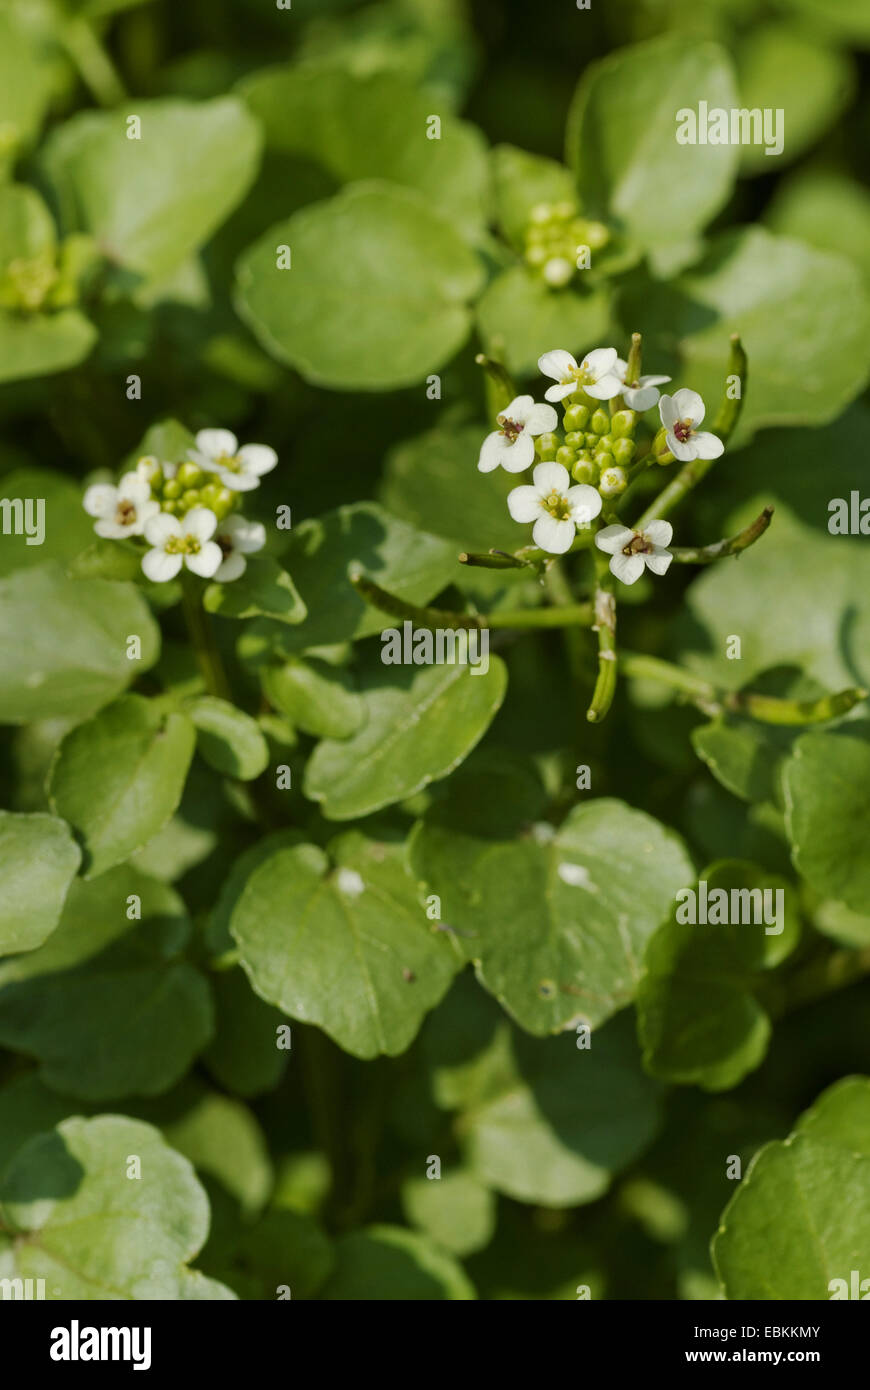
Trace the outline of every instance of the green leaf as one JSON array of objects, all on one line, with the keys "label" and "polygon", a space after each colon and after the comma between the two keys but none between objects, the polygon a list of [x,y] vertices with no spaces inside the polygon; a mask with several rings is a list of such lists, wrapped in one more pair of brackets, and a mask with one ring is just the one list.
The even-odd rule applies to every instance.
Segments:
[{"label": "green leaf", "polygon": [[342,739],[348,737],[358,730],[366,716],[365,706],[356,690],[352,674],[311,657],[305,660],[296,658],[278,667],[267,667],[261,673],[263,690],[270,703],[288,717],[294,726],[316,737]]},{"label": "green leaf", "polygon": [[[152,1118],[162,1129],[168,1143],[191,1162],[198,1171],[216,1179],[239,1203],[244,1213],[258,1212],[269,1198],[274,1178],[265,1137],[251,1110],[241,1102],[191,1083],[183,1088],[184,1097],[191,1099],[179,1116],[161,1120],[156,1113]],[[165,1106],[166,1102],[157,1102],[158,1107]]]},{"label": "green leaf", "polygon": [[634,998],[645,943],[672,908],[676,891],[694,880],[694,871],[680,840],[651,817],[609,798],[574,807],[556,833],[546,825],[540,835],[488,835],[485,827],[456,831],[449,802],[429,813],[415,829],[410,845],[412,865],[430,893],[440,895],[443,920],[457,931],[462,952],[475,963],[479,979],[526,1030],[541,1035],[561,1029],[577,1017],[597,1026]]},{"label": "green leaf", "polygon": [[726,53],[715,44],[694,41],[682,35],[670,35],[622,49],[586,67],[569,112],[566,136],[568,162],[575,169],[584,212],[603,220],[614,220],[640,244],[650,249],[684,239],[702,228],[726,204],[735,179],[738,149],[727,145],[678,144],[678,111],[689,107],[696,112],[701,99],[711,108],[739,106],[732,70]]},{"label": "green leaf", "polygon": [[280,631],[280,650],[288,654],[378,633],[389,620],[362,600],[347,577],[351,566],[360,567],[368,578],[410,603],[425,604],[462,572],[454,548],[442,539],[421,532],[394,517],[374,503],[364,502],[346,506],[296,526],[282,558],[293,573],[309,615],[296,629]]},{"label": "green leaf", "polygon": [[[5,473],[0,481],[0,489],[4,498],[44,502],[43,543],[33,543],[39,539],[40,517],[37,505],[30,520],[32,532],[35,527],[37,533],[28,537],[24,526],[18,534],[4,535],[0,555],[0,576],[5,576],[17,570],[43,565],[48,561],[68,562],[94,541],[93,522],[81,506],[81,490],[77,483],[57,472],[35,467],[22,467]],[[22,520],[28,520],[26,511]]]},{"label": "green leaf", "polygon": [[[114,1114],[87,1119],[73,1117],[27,1143],[7,1170],[0,1189],[0,1215],[6,1233],[0,1234],[0,1268],[8,1277],[45,1279],[45,1299],[66,1301],[180,1299],[186,1264],[195,1257],[207,1238],[209,1216],[208,1201],[189,1161],[173,1151],[152,1126]],[[140,1159],[141,1177],[129,1178],[132,1157]]]},{"label": "green leaf", "polygon": [[[170,888],[125,866],[108,872],[93,882],[75,881],[69,891],[59,926],[42,947],[0,964],[0,1045],[31,1055],[41,1063],[40,1075],[46,1084],[67,1094],[98,1102],[129,1095],[155,1095],[175,1085],[210,1038],[213,1022],[208,986],[198,971],[179,957],[190,931],[181,901]],[[141,909],[141,921],[125,915]]]},{"label": "green leaf", "polygon": [[827,0],[824,6],[817,5],[816,0],[787,0],[787,6],[795,11],[798,16],[808,18],[814,29],[818,29],[835,40],[863,48],[870,47],[870,5],[867,0]]},{"label": "green leaf", "polygon": [[645,343],[645,361],[654,362],[656,345],[669,352],[676,346],[682,358],[683,376],[708,404],[709,418],[723,391],[729,335],[739,332],[750,363],[746,400],[735,440],[747,440],[761,426],[825,423],[834,419],[865,385],[870,367],[870,302],[860,274],[851,262],[755,226],[728,231],[714,238],[704,259],[667,288],[651,285],[626,296],[625,315],[653,340]]},{"label": "green leaf", "polygon": [[194,748],[195,732],[186,714],[167,712],[138,695],[127,694],[72,731],[63,739],[49,779],[52,807],[75,827],[83,842],[85,877],[93,878],[121,862],[155,835],[178,807]]},{"label": "green leaf", "polygon": [[0,955],[29,951],[41,945],[58,923],[69,886],[79,868],[81,853],[66,822],[45,814],[18,815],[0,810],[0,880],[3,884],[3,893],[0,899]]},{"label": "green leaf", "polygon": [[504,360],[510,372],[527,377],[535,372],[539,356],[557,346],[579,354],[606,335],[610,321],[610,296],[606,289],[600,288],[583,293],[570,288],[552,289],[521,265],[506,270],[491,282],[479,302],[477,314],[478,326],[487,352]]},{"label": "green leaf", "polygon": [[870,826],[870,724],[847,722],[835,732],[808,732],[798,739],[783,774],[786,805],[786,823],[795,866],[820,895],[843,902],[856,913],[865,913],[870,895],[870,860],[867,849]]},{"label": "green leaf", "polygon": [[801,1118],[787,1141],[770,1143],[759,1151],[725,1211],[713,1243],[713,1258],[726,1298],[733,1300],[825,1300],[863,1296],[850,1288],[853,1269],[859,1269],[859,1280],[868,1276],[860,1264],[860,1253],[870,1246],[870,1081],[864,1077],[849,1077],[828,1088]]},{"label": "green leaf", "polygon": [[139,459],[154,456],[161,462],[183,462],[187,457],[188,451],[195,447],[195,435],[185,426],[173,418],[158,421],[150,426],[135,449],[125,459],[125,470],[134,469]]},{"label": "green leaf", "polygon": [[870,193],[855,180],[823,169],[810,169],[793,176],[779,187],[765,214],[765,221],[775,233],[803,241],[821,250],[835,252],[850,258],[861,268],[866,282],[870,277]]},{"label": "green leaf", "polygon": [[737,64],[741,108],[781,111],[783,146],[779,155],[768,152],[764,143],[743,144],[740,149],[740,165],[743,172],[759,174],[779,173],[783,163],[793,161],[828,130],[852,99],[855,74],[851,56],[819,42],[818,36],[807,33],[789,23],[772,23],[754,26],[738,49]]},{"label": "green leaf", "polygon": [[311,844],[286,844],[260,860],[252,870],[232,910],[229,927],[240,949],[241,961],[257,993],[292,1017],[318,1025],[354,1056],[397,1055],[410,1046],[424,1016],[443,996],[459,964],[446,939],[433,933],[403,860],[401,848],[373,841],[353,831],[332,846],[335,868],[322,850]]},{"label": "green leaf", "polygon": [[452,771],[481,739],[505,697],[507,671],[500,658],[492,656],[487,669],[480,665],[386,666],[371,656],[360,675],[360,696],[365,713],[364,725],[350,739],[321,741],[306,766],[304,787],[306,796],[321,803],[323,814],[330,820],[345,820],[365,815],[407,797]]},{"label": "green leaf", "polygon": [[[440,370],[466,341],[471,325],[468,301],[478,292],[483,278],[483,267],[449,224],[417,192],[384,183],[355,184],[334,198],[303,209],[271,229],[243,255],[238,266],[238,308],[265,348],[296,369],[311,383],[336,389],[379,390],[422,384],[427,374]],[[290,247],[293,269],[278,268],[279,247]]]},{"label": "green leaf", "polygon": [[256,721],[228,701],[213,696],[202,696],[185,707],[195,728],[197,749],[207,763],[225,776],[247,781],[259,777],[266,768],[269,758],[268,744]]},{"label": "green leaf", "polygon": [[167,275],[205,243],[243,197],[256,173],[260,140],[257,124],[239,99],[224,97],[200,103],[174,99],[135,102],[135,114],[141,120],[141,138],[129,138],[128,110],[80,113],[55,130],[43,150],[43,166],[55,193],[66,232],[83,231],[94,235],[106,257],[148,277]]},{"label": "green leaf", "polygon": [[203,1063],[221,1086],[247,1099],[275,1089],[286,1068],[289,1052],[278,1047],[277,1028],[284,1023],[283,1015],[254,994],[242,969],[216,972],[211,981],[215,1018],[214,1038],[202,1056]]},{"label": "green leaf", "polygon": [[[159,631],[145,602],[133,586],[101,580],[68,579],[59,565],[50,564],[33,570],[19,572],[0,582],[0,647],[5,652],[0,675],[0,723],[23,723],[42,718],[68,716],[83,717],[119,694],[133,680],[155,663],[159,649]],[[138,662],[127,658],[127,636],[139,635],[143,654]]]},{"label": "green leaf", "polygon": [[38,133],[51,99],[55,70],[50,51],[40,45],[36,36],[31,33],[25,15],[14,12],[4,12],[0,17],[0,132],[2,136],[2,150],[0,154],[0,170],[5,171],[7,165],[11,166]]},{"label": "green leaf", "polygon": [[524,249],[525,233],[530,221],[533,208],[539,204],[576,203],[575,180],[570,170],[556,161],[533,154],[510,144],[501,144],[492,149],[491,158],[497,221],[506,238],[520,251]]},{"label": "green leaf", "polygon": [[473,1300],[477,1295],[461,1266],[424,1236],[398,1227],[377,1224],[342,1237],[335,1243],[336,1267],[318,1297],[327,1301],[367,1300],[386,1301],[394,1300],[409,1301]]},{"label": "green leaf", "polygon": [[310,62],[302,66],[281,65],[256,72],[242,82],[239,91],[263,125],[267,148],[320,163],[342,183],[366,179],[382,179],[415,189],[428,198],[432,206],[468,234],[482,230],[486,217],[488,171],[484,140],[475,127],[442,113],[439,137],[427,136],[433,105],[431,93],[393,73],[353,74],[331,64]]},{"label": "green leaf", "polygon": [[230,1235],[228,1245],[213,1254],[211,1242],[204,1252],[204,1261],[234,1288],[242,1298],[261,1301],[270,1301],[289,1296],[293,1301],[314,1299],[334,1266],[333,1243],[310,1216],[290,1210],[269,1210],[254,1224],[239,1224]]},{"label": "green leaf", "polygon": [[[693,890],[694,900],[680,900],[671,919],[663,924],[648,943],[638,995],[638,1026],[647,1069],[656,1077],[681,1084],[698,1084],[713,1092],[733,1087],[764,1060],[771,1033],[770,1019],[755,994],[763,972],[777,966],[794,948],[801,934],[795,886],[755,865],[735,860],[721,860],[702,871],[698,882],[706,884],[708,922],[702,920],[703,888]],[[708,918],[719,911],[718,892],[725,893],[725,923],[711,923]],[[733,892],[761,893],[761,898],[734,900]],[[782,914],[776,899],[781,890]]]},{"label": "green leaf", "polygon": [[206,610],[223,618],[244,619],[254,617],[265,617],[285,623],[298,624],[305,620],[307,610],[289,574],[271,557],[261,556],[248,559],[245,571],[238,579],[227,584],[213,583],[206,588],[203,603]]},{"label": "green leaf", "polygon": [[52,313],[18,316],[0,309],[0,382],[12,381],[64,371],[87,358],[97,339],[97,330],[78,310],[71,308]]},{"label": "green leaf", "polygon": [[407,1180],[402,1187],[402,1204],[407,1219],[425,1233],[439,1246],[458,1256],[468,1255],[487,1246],[495,1230],[496,1208],[494,1194],[472,1174],[460,1168],[440,1173],[438,1178],[415,1177]]}]

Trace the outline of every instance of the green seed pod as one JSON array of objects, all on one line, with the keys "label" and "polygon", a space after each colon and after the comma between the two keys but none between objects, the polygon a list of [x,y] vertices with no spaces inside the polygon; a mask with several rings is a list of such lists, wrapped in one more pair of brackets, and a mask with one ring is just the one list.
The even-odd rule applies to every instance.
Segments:
[{"label": "green seed pod", "polygon": [[564,426],[567,431],[575,432],[583,430],[586,426],[589,419],[589,409],[583,404],[572,404],[566,407],[564,414]]},{"label": "green seed pod", "polygon": [[572,477],[575,482],[593,485],[596,485],[598,477],[598,468],[592,460],[584,457],[579,457],[572,470]]},{"label": "green seed pod", "polygon": [[556,451],[555,460],[570,470],[576,460],[577,456],[576,450],[564,444]]},{"label": "green seed pod", "polygon": [[610,422],[610,427],[613,434],[618,437],[626,437],[632,434],[637,421],[637,413],[629,408],[615,412]]},{"label": "green seed pod", "polygon": [[171,500],[177,500],[181,495],[183,491],[183,486],[176,478],[172,478],[164,484],[163,493],[164,498]]},{"label": "green seed pod", "polygon": [[603,497],[612,497],[621,494],[627,486],[627,478],[622,468],[615,466],[607,466],[602,469],[600,477],[599,489]]},{"label": "green seed pod", "polygon": [[608,412],[601,408],[595,410],[590,423],[591,429],[598,435],[603,435],[609,432],[610,428],[610,417]]},{"label": "green seed pod", "polygon": [[612,452],[614,460],[617,464],[624,467],[630,464],[633,458],[636,448],[636,444],[634,440],[627,438],[621,438],[614,441],[612,448]]},{"label": "green seed pod", "polygon": [[203,471],[197,464],[191,461],[185,461],[178,468],[175,476],[184,488],[195,488],[201,486],[205,479]]}]

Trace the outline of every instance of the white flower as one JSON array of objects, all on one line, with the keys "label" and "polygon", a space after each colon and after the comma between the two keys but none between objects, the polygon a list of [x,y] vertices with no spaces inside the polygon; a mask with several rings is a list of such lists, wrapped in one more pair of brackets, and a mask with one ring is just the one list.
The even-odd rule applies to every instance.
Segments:
[{"label": "white flower", "polygon": [[[657,387],[670,382],[672,378],[664,375],[642,375],[634,382],[623,384],[622,395],[627,407],[641,413],[658,404],[660,394]],[[625,383],[628,363],[618,357],[616,364],[616,370],[622,382]]]},{"label": "white flower", "polygon": [[151,499],[149,483],[132,471],[122,476],[118,485],[96,484],[88,488],[83,499],[83,507],[89,515],[97,518],[94,529],[100,537],[117,539],[142,534],[147,520],[159,513],[159,504]]},{"label": "white flower", "polygon": [[623,389],[623,382],[616,370],[618,360],[616,348],[599,348],[588,353],[579,365],[573,355],[563,350],[552,350],[542,355],[538,361],[538,369],[545,375],[554,379],[558,384],[547,389],[544,399],[550,402],[557,402],[573,394],[581,386],[586,394],[598,400],[609,400],[620,394]]},{"label": "white flower", "polygon": [[224,559],[221,549],[212,539],[218,523],[214,512],[204,507],[193,507],[181,520],[169,513],[161,512],[146,523],[144,530],[145,538],[152,547],[142,558],[142,569],[148,579],[157,583],[167,582],[175,577],[184,565],[194,573],[204,578],[213,578]]},{"label": "white flower", "polygon": [[499,429],[489,434],[482,445],[478,465],[480,471],[489,472],[501,465],[507,472],[522,472],[533,462],[535,455],[533,438],[555,429],[559,419],[552,406],[536,403],[531,395],[523,395],[514,399],[497,418]]},{"label": "white flower", "polygon": [[238,579],[245,571],[247,562],[245,557],[262,549],[266,541],[266,529],[261,523],[247,521],[237,513],[230,515],[218,525],[214,538],[223,556],[220,566],[213,576],[217,582],[228,582]]},{"label": "white flower", "polygon": [[612,525],[604,528],[595,536],[595,543],[598,548],[612,556],[609,566],[611,572],[625,584],[632,584],[641,576],[645,566],[657,575],[665,574],[673,559],[672,554],[665,548],[671,541],[673,529],[669,522],[662,520],[649,521],[644,532],[634,531],[621,525]]},{"label": "white flower", "polygon": [[557,256],[546,260],[543,269],[543,276],[547,284],[555,288],[565,287],[574,276],[575,267],[571,261],[565,257]]},{"label": "white flower", "polygon": [[597,490],[586,484],[571,486],[569,473],[560,463],[544,462],[535,467],[532,485],[521,486],[512,490],[508,496],[508,508],[513,519],[519,522],[534,522],[533,541],[542,549],[554,554],[564,553],[570,549],[575,537],[577,527],[586,527],[601,512],[602,500]]},{"label": "white flower", "polygon": [[659,405],[659,411],[662,424],[665,428],[668,447],[671,453],[680,461],[689,461],[697,459],[716,459],[724,453],[724,446],[721,440],[712,433],[696,430],[696,426],[703,422],[705,414],[704,402],[698,393],[683,387],[672,396],[662,395]]},{"label": "white flower", "polygon": [[190,458],[206,471],[216,473],[225,487],[237,491],[247,491],[257,488],[261,477],[272,470],[278,462],[278,457],[274,449],[266,445],[252,444],[239,448],[237,438],[232,432],[222,429],[208,429],[199,431],[195,437],[195,448],[188,451]]}]

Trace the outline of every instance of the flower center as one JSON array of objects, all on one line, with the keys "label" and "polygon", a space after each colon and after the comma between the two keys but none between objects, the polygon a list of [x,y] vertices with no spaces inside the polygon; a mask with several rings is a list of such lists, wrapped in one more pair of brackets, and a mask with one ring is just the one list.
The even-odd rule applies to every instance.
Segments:
[{"label": "flower center", "polygon": [[500,432],[513,444],[524,429],[523,424],[501,414],[496,420],[500,427]]},{"label": "flower center", "polygon": [[674,435],[680,443],[686,443],[691,436],[693,431],[693,425],[691,420],[684,419],[676,422],[673,428]]},{"label": "flower center", "polygon": [[197,554],[201,548],[199,540],[189,533],[181,536],[170,536],[164,547],[166,554]]},{"label": "flower center", "polygon": [[241,471],[241,463],[238,456],[232,456],[225,454],[220,454],[216,461],[221,468],[233,472],[237,472]]},{"label": "flower center", "polygon": [[225,559],[232,554],[233,550],[232,539],[227,535],[219,535],[214,536],[215,541],[219,547]]},{"label": "flower center", "polygon": [[623,554],[629,556],[640,554],[652,553],[653,547],[651,543],[643,533],[634,533],[631,541],[623,549]]},{"label": "flower center", "polygon": [[135,504],[131,501],[127,499],[119,499],[116,507],[115,518],[115,524],[122,526],[127,526],[131,525],[136,521],[137,513]]},{"label": "flower center", "polygon": [[545,510],[557,520],[569,520],[571,516],[570,505],[565,497],[554,488],[549,495],[542,499],[542,504]]}]

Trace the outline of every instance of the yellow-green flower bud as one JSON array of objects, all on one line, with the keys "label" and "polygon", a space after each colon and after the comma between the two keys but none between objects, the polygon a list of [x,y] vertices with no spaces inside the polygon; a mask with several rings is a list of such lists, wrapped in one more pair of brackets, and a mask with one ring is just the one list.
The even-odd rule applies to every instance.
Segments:
[{"label": "yellow-green flower bud", "polygon": [[592,416],[590,424],[592,430],[598,435],[603,435],[609,432],[610,426],[610,416],[605,409],[597,408]]}]

